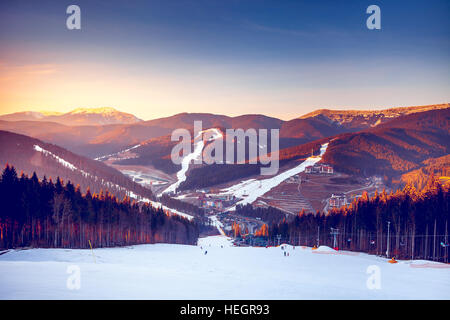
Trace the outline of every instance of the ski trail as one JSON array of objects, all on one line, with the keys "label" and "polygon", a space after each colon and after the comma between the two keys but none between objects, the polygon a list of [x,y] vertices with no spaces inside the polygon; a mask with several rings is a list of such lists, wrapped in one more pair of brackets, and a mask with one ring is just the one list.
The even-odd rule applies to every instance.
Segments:
[{"label": "ski trail", "polygon": [[290,177],[302,172],[309,166],[313,165],[321,160],[323,155],[326,151],[329,143],[321,144],[320,152],[320,156],[313,156],[308,158],[299,165],[278,175],[271,178],[259,180],[253,179],[246,180],[223,190],[219,195],[230,194],[241,200],[227,210],[234,211],[237,205],[243,205],[252,203],[259,197],[263,195]]},{"label": "ski trail", "polygon": [[[179,185],[187,179],[186,174],[189,168],[191,161],[199,159],[201,157],[203,149],[205,145],[204,139],[201,139],[194,144],[194,151],[183,158],[181,163],[182,167],[177,173],[177,181],[169,186],[161,193],[158,195],[160,196],[165,193],[175,192]],[[204,133],[212,130],[214,134],[207,141],[212,141],[222,137],[222,133],[216,128],[213,128],[201,131],[200,131],[194,139],[194,142],[200,136]]]},{"label": "ski trail", "polygon": [[221,235],[226,236],[226,235],[222,228],[223,226],[223,224],[218,220],[216,215],[212,215],[214,216],[210,216],[209,218],[213,223],[213,225],[215,225]]}]

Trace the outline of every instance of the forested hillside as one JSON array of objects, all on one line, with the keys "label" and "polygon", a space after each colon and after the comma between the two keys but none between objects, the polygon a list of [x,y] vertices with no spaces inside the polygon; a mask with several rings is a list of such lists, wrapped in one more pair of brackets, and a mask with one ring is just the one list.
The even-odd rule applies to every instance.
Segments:
[{"label": "forested hillside", "polygon": [[0,182],[0,248],[29,247],[48,247],[81,248],[118,246],[147,243],[164,242],[168,243],[195,244],[198,237],[198,228],[196,223],[175,215],[170,216],[160,209],[155,209],[147,203],[138,203],[126,197],[122,200],[107,192],[93,193],[88,189],[84,194],[69,181],[64,185],[59,178],[55,181],[44,179],[40,181],[35,173],[30,177],[23,174],[18,177],[15,168],[11,166],[6,166],[2,174]]},{"label": "forested hillside", "polygon": [[401,180],[402,183],[411,184],[417,188],[422,189],[425,185],[431,175],[438,177],[443,184],[450,183],[450,154],[442,157],[436,158],[431,158],[422,162],[423,166],[418,169],[412,171],[402,175]]}]

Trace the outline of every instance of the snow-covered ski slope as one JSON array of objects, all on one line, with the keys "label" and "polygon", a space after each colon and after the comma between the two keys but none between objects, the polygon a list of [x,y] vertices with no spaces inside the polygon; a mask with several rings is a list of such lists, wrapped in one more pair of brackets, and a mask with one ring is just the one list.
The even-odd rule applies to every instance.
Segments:
[{"label": "snow-covered ski slope", "polygon": [[[309,157],[299,165],[291,169],[285,171],[273,177],[259,180],[255,179],[251,179],[243,181],[226,189],[221,190],[220,194],[230,194],[241,200],[239,200],[235,205],[243,205],[252,203],[259,197],[263,195],[287,179],[304,171],[308,167],[320,161],[328,146],[328,142],[320,146],[320,156]],[[236,206],[233,206],[227,210],[235,210]]]},{"label": "snow-covered ski slope", "polygon": [[[47,249],[13,250],[0,256],[0,299],[450,299],[450,265],[421,261],[400,261],[396,264],[387,263],[387,259],[353,252],[338,252],[325,248],[316,252],[308,248],[286,246],[290,256],[285,257],[281,248],[231,247],[228,238],[222,236],[200,238],[198,246],[163,244],[145,245],[117,248],[94,249],[96,264],[90,250],[70,249]],[[80,289],[68,289],[67,284],[73,274],[67,272],[69,266],[80,269]],[[373,270],[374,266],[379,268],[380,289],[369,289],[366,284],[371,275],[367,270]]]},{"label": "snow-covered ski slope", "polygon": [[[205,145],[205,141],[203,138],[203,133],[211,132],[208,142],[218,139],[223,137],[223,136],[219,129],[213,128],[201,131],[200,131],[195,138],[194,148],[193,152],[185,156],[182,160],[181,164],[182,168],[177,172],[177,181],[165,189],[161,194],[166,193],[175,192],[179,185],[186,180],[186,174],[189,168],[191,161],[198,160],[201,156]],[[198,138],[201,137],[201,139]]]}]

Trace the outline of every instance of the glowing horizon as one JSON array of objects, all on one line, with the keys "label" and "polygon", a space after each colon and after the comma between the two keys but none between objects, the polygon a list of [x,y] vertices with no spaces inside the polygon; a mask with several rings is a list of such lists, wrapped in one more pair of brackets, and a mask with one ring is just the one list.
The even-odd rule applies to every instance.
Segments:
[{"label": "glowing horizon", "polygon": [[187,3],[164,4],[151,1],[95,3],[91,1],[78,1],[84,18],[81,31],[70,31],[65,28],[65,2],[44,1],[37,7],[28,2],[1,4],[0,17],[0,114],[28,111],[68,112],[79,107],[91,108],[111,107],[147,120],[183,113],[210,113],[234,116],[245,114],[261,114],[287,120],[299,117],[317,109],[344,109],[377,110],[395,107],[449,103],[450,96],[449,22],[443,18],[450,8],[448,2],[435,0],[430,3],[408,2],[406,13],[404,3],[382,3],[383,26],[381,31],[370,31],[365,28],[365,3],[344,7],[325,1],[318,3],[267,3],[257,6],[249,2],[225,4],[213,1],[203,6]]}]

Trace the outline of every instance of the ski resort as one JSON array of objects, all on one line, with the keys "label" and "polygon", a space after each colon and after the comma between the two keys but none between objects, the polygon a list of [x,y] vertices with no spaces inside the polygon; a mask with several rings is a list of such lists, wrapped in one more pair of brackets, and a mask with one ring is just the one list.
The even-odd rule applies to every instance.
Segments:
[{"label": "ski resort", "polygon": [[[207,1],[110,0],[106,1],[12,0],[1,1],[0,100],[0,300],[38,300],[38,307],[5,306],[5,310],[28,310],[34,318],[45,306],[39,300],[150,300],[142,314],[165,319],[297,319],[309,310],[326,319],[323,310],[364,315],[345,305],[340,300],[450,300],[450,27],[450,0],[364,2],[323,0]],[[121,310],[128,319],[136,309],[116,302],[97,308],[105,319],[105,310]],[[290,300],[338,300],[330,309],[324,301],[309,303]],[[383,315],[377,318],[399,318],[375,306]],[[96,317],[81,307],[82,317]]]}]

